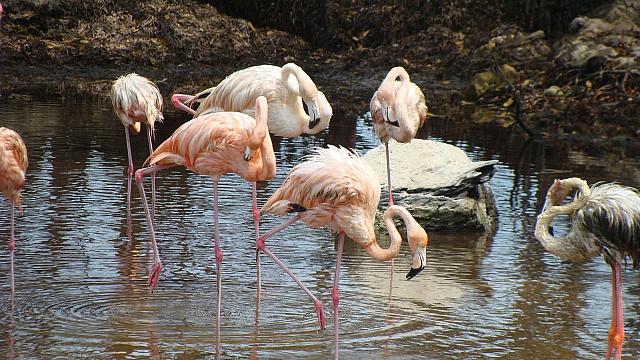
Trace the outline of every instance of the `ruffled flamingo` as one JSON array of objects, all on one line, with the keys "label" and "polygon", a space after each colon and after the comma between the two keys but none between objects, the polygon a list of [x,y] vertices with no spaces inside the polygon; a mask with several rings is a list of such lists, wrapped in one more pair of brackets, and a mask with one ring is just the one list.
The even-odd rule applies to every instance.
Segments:
[{"label": "ruffled flamingo", "polygon": [[[135,73],[131,73],[120,77],[112,84],[111,91],[111,97],[113,109],[125,128],[125,136],[126,140],[129,165],[127,169],[127,173],[129,178],[129,184],[127,194],[127,212],[130,217],[131,181],[131,177],[134,172],[130,141],[130,131],[137,135],[141,129],[141,123],[147,124],[147,133],[149,153],[153,153],[152,139],[154,134],[155,126],[155,122],[163,120],[162,110],[163,104],[163,98],[157,86],[150,80]],[[155,205],[155,179],[152,179],[152,201]]]},{"label": "ruffled flamingo", "polygon": [[22,192],[25,182],[25,175],[28,165],[27,149],[24,142],[19,134],[13,130],[4,127],[0,127],[0,190],[9,201],[11,209],[10,235],[9,246],[11,257],[11,289],[14,290],[14,273],[13,260],[15,245],[15,228],[14,223],[15,211],[15,207],[21,208]]},{"label": "ruffled flamingo", "polygon": [[[268,124],[269,130],[273,135],[290,138],[304,134],[315,134],[327,128],[332,116],[332,109],[325,96],[316,86],[309,76],[297,64],[289,63],[281,67],[270,65],[254,66],[234,72],[215,86],[195,95],[176,94],[172,96],[172,102],[175,107],[190,113],[196,117],[211,111],[233,111],[242,112],[254,116],[253,103],[258,96],[266,96],[269,105]],[[196,111],[186,105],[192,105],[200,103]]]},{"label": "ruffled flamingo", "polygon": [[[612,321],[609,332],[606,359],[609,359],[615,350],[616,359],[621,359],[624,330],[622,307],[622,296],[620,272],[620,265],[627,257],[631,257],[634,269],[640,268],[640,193],[637,189],[613,183],[597,183],[590,188],[584,180],[576,177],[555,181],[548,191],[542,212],[538,215],[535,230],[535,236],[547,251],[566,261],[583,262],[601,254],[612,269]],[[553,218],[562,214],[570,215],[571,225],[569,232],[564,237],[554,238],[549,231],[549,226]],[[578,193],[573,201],[565,205],[560,205],[564,198],[568,196],[573,188],[578,188]]]},{"label": "ruffled flamingo", "polygon": [[395,67],[390,70],[370,101],[370,110],[373,122],[373,128],[376,134],[385,145],[387,172],[387,180],[389,196],[389,204],[393,206],[390,166],[389,142],[390,138],[402,143],[410,142],[415,136],[418,130],[425,122],[428,112],[424,94],[416,84],[410,81],[409,75],[403,67]]},{"label": "ruffled flamingo", "polygon": [[221,265],[223,258],[220,242],[218,215],[218,183],[221,176],[228,173],[235,173],[252,183],[253,210],[256,238],[258,234],[259,213],[257,205],[256,181],[270,180],[276,174],[276,161],[270,137],[268,133],[267,116],[267,100],[261,96],[255,100],[255,119],[243,113],[229,112],[209,113],[194,119],[182,125],[150,155],[146,162],[151,166],[136,171],[136,179],[142,198],[150,233],[151,244],[154,256],[154,262],[149,275],[149,285],[152,291],[156,288],[162,267],[156,242],[154,224],[148,205],[143,185],[143,177],[159,170],[181,165],[199,174],[210,176],[213,180],[214,198],[214,223],[215,253],[217,273],[217,326],[219,330],[220,318],[221,280]]},{"label": "ruffled flamingo", "polygon": [[339,293],[338,288],[340,272],[340,267],[345,235],[360,245],[375,259],[383,261],[390,260],[398,255],[402,239],[393,222],[394,216],[401,216],[406,226],[408,243],[413,255],[411,268],[406,277],[410,280],[424,268],[426,261],[427,234],[406,209],[399,206],[390,206],[383,215],[383,221],[389,233],[391,241],[389,248],[383,249],[378,245],[374,227],[375,218],[380,196],[380,185],[377,177],[369,165],[358,155],[344,148],[329,145],[328,149],[316,148],[314,154],[307,160],[295,166],[288,175],[284,183],[268,200],[261,211],[281,215],[293,212],[297,214],[275,228],[259,237],[257,243],[257,248],[275,261],[302,289],[314,302],[321,329],[325,327],[325,317],[322,304],[302,283],[266,246],[265,240],[300,219],[312,228],[327,227],[338,234],[336,269],[332,293],[334,316],[335,346],[335,356],[338,357],[338,345],[339,331],[338,327]]}]

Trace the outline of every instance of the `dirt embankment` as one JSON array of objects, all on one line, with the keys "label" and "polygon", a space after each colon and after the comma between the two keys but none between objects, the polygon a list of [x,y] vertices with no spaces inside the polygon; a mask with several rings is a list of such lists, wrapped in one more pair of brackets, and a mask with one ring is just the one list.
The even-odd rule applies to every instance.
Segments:
[{"label": "dirt embankment", "polygon": [[[545,1],[523,0],[501,5],[488,1],[453,0],[359,1],[334,0],[320,1],[211,1],[217,8],[203,1],[55,0],[9,0],[4,3],[5,15],[0,31],[0,91],[4,96],[23,93],[80,94],[106,95],[112,79],[125,72],[137,71],[155,79],[164,92],[192,92],[209,86],[234,70],[261,63],[281,64],[292,61],[302,64],[331,98],[351,96],[362,100],[369,96],[380,74],[392,66],[403,65],[422,88],[438,87],[428,81],[446,82],[452,77],[470,84],[447,95],[446,101],[490,105],[489,117],[509,126],[518,122],[535,136],[622,137],[624,141],[640,141],[638,107],[640,96],[639,43],[640,1],[582,1],[578,6],[544,7]],[[472,114],[471,118],[481,122],[488,115]],[[251,21],[225,14],[244,15]]]}]

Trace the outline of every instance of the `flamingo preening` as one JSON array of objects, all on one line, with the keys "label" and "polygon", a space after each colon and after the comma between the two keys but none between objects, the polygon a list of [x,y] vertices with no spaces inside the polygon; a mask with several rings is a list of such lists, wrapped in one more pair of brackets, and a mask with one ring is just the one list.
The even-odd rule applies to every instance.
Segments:
[{"label": "flamingo preening", "polygon": [[415,136],[418,130],[425,122],[428,112],[424,94],[416,84],[410,81],[410,77],[403,67],[394,67],[389,71],[370,101],[370,110],[373,122],[373,128],[376,134],[385,145],[387,172],[387,180],[389,196],[389,205],[393,205],[392,191],[390,171],[389,146],[388,141],[392,138],[399,142],[404,143],[410,142]]},{"label": "flamingo preening", "polygon": [[[620,272],[621,264],[627,257],[631,257],[634,269],[640,268],[640,193],[637,189],[613,183],[597,183],[590,188],[584,180],[576,177],[555,181],[548,191],[542,212],[538,215],[535,230],[535,236],[546,250],[564,260],[575,262],[582,262],[601,254],[612,269],[612,321],[609,332],[606,358],[609,359],[614,351],[617,359],[621,359],[624,330],[622,307],[622,294]],[[564,237],[554,238],[549,231],[549,226],[553,218],[559,215],[570,215],[571,225],[569,232]],[[577,186],[578,192],[574,200],[566,205],[560,205],[564,198]]]},{"label": "flamingo preening", "polygon": [[154,224],[147,202],[143,184],[143,177],[159,170],[181,165],[199,174],[211,176],[213,180],[214,198],[214,229],[217,284],[217,328],[220,323],[221,277],[221,265],[223,258],[220,242],[218,215],[218,183],[222,174],[235,173],[252,183],[254,224],[257,238],[258,230],[259,212],[257,206],[256,182],[271,179],[276,174],[276,161],[270,137],[268,133],[267,116],[267,100],[261,96],[255,100],[255,119],[243,113],[231,112],[208,113],[183,124],[165,141],[154,151],[146,161],[150,166],[136,171],[136,178],[146,214],[154,256],[154,263],[149,274],[149,285],[152,291],[157,285],[162,267],[155,237]]},{"label": "flamingo preening", "polygon": [[[137,135],[141,129],[141,123],[147,124],[147,135],[148,139],[149,153],[153,153],[152,139],[154,134],[155,126],[156,121],[162,122],[163,118],[162,112],[163,100],[158,87],[150,80],[135,73],[131,73],[120,77],[113,83],[111,90],[111,97],[113,109],[125,128],[125,136],[126,140],[129,165],[127,171],[128,176],[130,181],[134,171],[130,141],[130,131]],[[129,185],[127,196],[127,212],[130,217],[131,190]],[[155,181],[152,179],[152,194],[153,202],[155,205]]]},{"label": "flamingo preening", "polygon": [[[253,66],[233,73],[221,81],[218,85],[193,96],[180,94],[174,94],[171,99],[175,107],[191,113],[196,117],[211,111],[237,111],[253,116],[254,112],[253,106],[255,99],[259,96],[266,96],[269,105],[268,124],[269,130],[273,135],[290,138],[304,134],[315,134],[328,127],[332,116],[332,109],[325,96],[316,86],[309,76],[297,64],[289,63],[281,67],[270,65]],[[193,105],[200,102],[196,111],[184,104]]]},{"label": "flamingo preening", "polygon": [[11,209],[10,235],[9,246],[11,257],[11,289],[14,290],[14,280],[13,257],[15,246],[15,228],[14,224],[15,220],[15,207],[21,208],[22,190],[25,183],[25,175],[28,165],[27,149],[24,142],[18,133],[13,130],[4,127],[0,127],[0,190],[9,201]]},{"label": "flamingo preening", "polygon": [[303,162],[293,167],[283,184],[268,200],[261,211],[281,215],[293,212],[297,214],[270,231],[258,237],[257,248],[275,261],[302,289],[314,302],[321,329],[325,327],[325,318],[322,303],[302,283],[266,246],[265,240],[300,219],[312,228],[327,227],[338,234],[336,269],[332,293],[334,316],[335,344],[335,356],[338,357],[338,318],[339,296],[338,290],[340,267],[345,235],[360,245],[375,259],[383,261],[390,260],[398,255],[402,239],[393,222],[394,216],[400,216],[406,225],[409,247],[413,253],[412,266],[407,276],[408,280],[416,275],[424,268],[426,261],[427,234],[406,209],[399,206],[391,206],[384,212],[383,221],[389,233],[391,242],[389,248],[383,249],[378,245],[374,227],[375,217],[380,197],[380,185],[377,177],[369,165],[358,155],[344,148],[340,148],[329,145],[329,148],[316,148],[313,155]]}]

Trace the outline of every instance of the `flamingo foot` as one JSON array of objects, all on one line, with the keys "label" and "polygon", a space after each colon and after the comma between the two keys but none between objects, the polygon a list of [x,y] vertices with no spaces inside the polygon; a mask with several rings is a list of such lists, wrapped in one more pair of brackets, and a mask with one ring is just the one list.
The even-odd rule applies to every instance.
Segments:
[{"label": "flamingo foot", "polygon": [[323,305],[319,300],[314,302],[315,303],[316,311],[320,328],[320,329],[324,331],[326,326],[326,319]]},{"label": "flamingo foot", "polygon": [[152,267],[149,274],[148,285],[150,288],[151,293],[153,293],[158,284],[159,280],[159,277],[162,270],[162,265],[159,261],[152,266]]},{"label": "flamingo foot", "polygon": [[621,359],[622,352],[622,348],[624,337],[624,329],[619,329],[614,327],[610,330],[608,340],[608,349],[606,359],[610,359],[613,354],[615,354],[615,359]]}]

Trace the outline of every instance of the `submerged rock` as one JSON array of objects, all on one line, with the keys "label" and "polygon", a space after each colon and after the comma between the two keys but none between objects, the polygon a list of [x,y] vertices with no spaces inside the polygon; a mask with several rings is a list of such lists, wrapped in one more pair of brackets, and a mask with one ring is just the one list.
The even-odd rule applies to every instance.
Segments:
[{"label": "submerged rock", "polygon": [[[427,229],[452,231],[480,229],[490,233],[495,228],[497,213],[495,209],[494,198],[488,182],[495,171],[496,160],[472,162],[464,151],[452,145],[429,140],[415,139],[405,144],[390,140],[389,144],[390,148],[391,170],[394,202],[407,208],[420,224]],[[364,158],[373,168],[380,180],[383,191],[382,201],[386,204],[386,196],[387,180],[384,144],[365,153]]]}]

